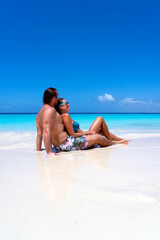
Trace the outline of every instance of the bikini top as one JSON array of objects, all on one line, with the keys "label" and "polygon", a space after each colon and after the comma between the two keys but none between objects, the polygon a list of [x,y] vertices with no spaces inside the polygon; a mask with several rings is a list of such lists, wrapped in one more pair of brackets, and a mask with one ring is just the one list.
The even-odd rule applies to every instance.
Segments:
[{"label": "bikini top", "polygon": [[77,132],[79,128],[80,125],[78,125],[80,124],[74,121],[73,126],[74,132]]}]

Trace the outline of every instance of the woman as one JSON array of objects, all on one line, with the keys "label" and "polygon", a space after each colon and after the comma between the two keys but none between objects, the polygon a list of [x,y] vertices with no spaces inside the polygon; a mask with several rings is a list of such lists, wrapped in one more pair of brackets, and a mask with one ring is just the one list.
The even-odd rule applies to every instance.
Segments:
[{"label": "woman", "polygon": [[121,143],[128,144],[128,140],[123,139],[116,136],[110,132],[103,118],[104,117],[97,117],[94,121],[89,130],[90,131],[82,131],[79,126],[79,123],[76,122],[71,118],[69,113],[68,113],[70,110],[70,106],[68,102],[63,98],[59,98],[56,106],[55,107],[55,108],[60,115],[62,115],[62,120],[66,129],[66,130],[70,137],[71,136],[76,137],[80,137],[86,135],[100,134],[108,139],[108,140],[113,141],[117,143]]}]

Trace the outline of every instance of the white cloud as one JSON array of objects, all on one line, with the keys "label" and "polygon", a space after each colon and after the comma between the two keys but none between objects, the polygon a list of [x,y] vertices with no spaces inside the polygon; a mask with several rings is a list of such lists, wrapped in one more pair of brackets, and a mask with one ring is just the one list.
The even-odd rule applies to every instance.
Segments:
[{"label": "white cloud", "polygon": [[98,96],[98,100],[101,102],[114,101],[116,100],[112,97],[112,95],[105,93],[105,95],[103,96]]},{"label": "white cloud", "polygon": [[122,100],[122,103],[132,103],[132,104],[136,103],[141,104],[147,104],[147,102],[138,100],[134,100],[133,98],[126,98]]}]

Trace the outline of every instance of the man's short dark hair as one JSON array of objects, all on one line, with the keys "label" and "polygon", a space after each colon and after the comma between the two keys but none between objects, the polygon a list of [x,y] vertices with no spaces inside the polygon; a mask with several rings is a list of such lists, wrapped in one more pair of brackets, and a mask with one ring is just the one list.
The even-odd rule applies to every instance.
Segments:
[{"label": "man's short dark hair", "polygon": [[49,104],[51,101],[53,97],[57,97],[57,90],[54,88],[47,88],[44,93],[43,98],[43,103],[45,104]]}]

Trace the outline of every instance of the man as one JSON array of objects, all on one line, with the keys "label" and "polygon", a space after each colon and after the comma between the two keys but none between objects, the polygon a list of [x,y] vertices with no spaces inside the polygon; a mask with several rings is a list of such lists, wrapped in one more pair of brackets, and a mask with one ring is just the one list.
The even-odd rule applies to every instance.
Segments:
[{"label": "man", "polygon": [[44,105],[43,106],[39,112],[36,117],[37,134],[36,145],[36,150],[39,151],[41,150],[42,138],[43,135],[44,139],[44,143],[47,154],[47,158],[50,158],[54,156],[52,149],[52,145],[57,146],[59,146],[62,151],[69,151],[73,150],[86,149],[91,146],[95,144],[99,144],[101,146],[109,146],[114,144],[123,143],[129,143],[124,140],[115,142],[107,139],[100,135],[101,134],[96,134],[79,137],[69,136],[68,135],[65,130],[63,122],[61,117],[56,111],[54,107],[57,103],[58,99],[58,93],[56,89],[54,88],[49,88],[45,90],[43,97],[43,101]]},{"label": "man", "polygon": [[64,126],[62,122],[61,116],[57,113],[54,107],[57,103],[58,99],[58,93],[56,89],[54,88],[49,88],[45,90],[43,97],[43,101],[44,105],[43,106],[39,112],[36,117],[37,134],[36,145],[36,150],[39,151],[41,150],[42,138],[43,135],[44,139],[44,143],[47,154],[48,159],[49,158],[54,156],[52,149],[52,145],[57,146],[59,146],[67,137],[68,136],[65,130],[64,131]]}]

